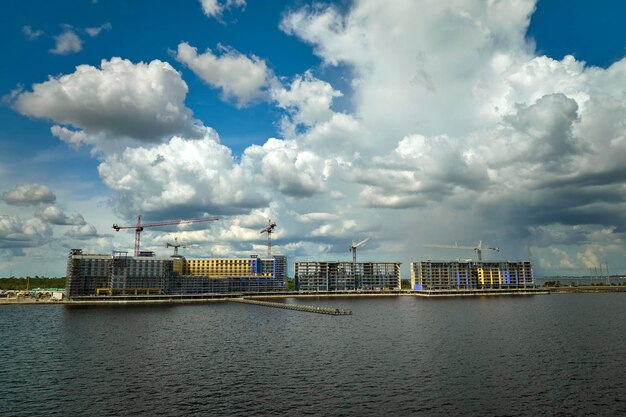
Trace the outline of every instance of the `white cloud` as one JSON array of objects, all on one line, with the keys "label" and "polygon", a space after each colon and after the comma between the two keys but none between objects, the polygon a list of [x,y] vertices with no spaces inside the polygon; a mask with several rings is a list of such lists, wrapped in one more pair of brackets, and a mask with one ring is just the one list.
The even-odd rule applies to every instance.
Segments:
[{"label": "white cloud", "polygon": [[66,26],[64,30],[61,34],[55,36],[55,48],[50,50],[51,53],[61,55],[66,55],[80,52],[82,49],[82,41],[78,35],[73,31],[71,27]]},{"label": "white cloud", "polygon": [[83,216],[77,213],[71,217],[67,216],[59,207],[55,206],[49,206],[40,209],[35,213],[38,218],[49,224],[56,225],[64,225],[81,226],[86,224]]},{"label": "white cloud", "polygon": [[314,212],[306,213],[297,216],[297,220],[300,222],[307,223],[313,222],[324,221],[337,220],[338,216],[332,213]]},{"label": "white cloud", "polygon": [[18,217],[5,215],[0,215],[0,248],[5,248],[14,249],[35,247],[40,246],[47,242],[52,237],[52,231],[51,227],[40,220],[36,218],[22,219]]},{"label": "white cloud", "polygon": [[126,207],[130,215],[137,212],[152,212],[167,211],[176,208],[183,209],[194,217],[206,213],[235,212],[264,205],[268,202],[267,196],[254,185],[254,173],[244,164],[238,165],[228,148],[218,143],[216,135],[208,131],[206,136],[200,140],[190,140],[174,136],[168,143],[149,148],[142,147],[126,149],[123,153],[110,155],[105,158],[98,168],[100,175],[107,186],[118,193],[120,207]]},{"label": "white cloud", "polygon": [[51,203],[56,200],[56,196],[47,186],[39,184],[22,184],[11,190],[1,193],[1,199],[6,203],[12,205],[35,205],[41,203]]},{"label": "white cloud", "polygon": [[286,195],[294,197],[304,197],[311,196],[324,190],[325,165],[326,161],[318,156],[313,152],[299,150],[295,142],[270,139],[262,148],[256,147],[251,147],[246,150],[244,157],[257,161],[264,179],[276,190]]},{"label": "white cloud", "polygon": [[97,27],[93,27],[85,28],[85,30],[89,36],[94,37],[98,36],[103,30],[109,30],[113,29],[111,23],[107,22],[105,22],[105,23]]},{"label": "white cloud", "polygon": [[[559,60],[537,55],[524,37],[535,2],[444,2],[423,4],[408,0],[388,4],[372,0],[358,0],[347,10],[321,5],[285,13],[281,29],[309,44],[322,61],[329,79],[344,79],[350,87],[342,91],[309,73],[277,79],[264,60],[225,48],[200,54],[186,42],[178,45],[177,59],[240,106],[262,99],[287,112],[277,123],[283,138],[271,138],[261,145],[251,145],[238,156],[218,141],[216,133],[195,123],[183,102],[187,89],[179,74],[165,63],[153,60],[157,77],[142,75],[139,80],[150,79],[148,94],[136,92],[133,74],[143,73],[149,65],[110,61],[116,69],[89,67],[35,86],[32,92],[19,94],[15,104],[22,113],[54,120],[53,134],[70,144],[99,146],[109,138],[129,137],[146,143],[102,152],[99,172],[103,181],[114,193],[111,202],[126,219],[138,213],[157,219],[218,215],[223,218],[207,229],[181,229],[175,234],[189,242],[192,254],[244,255],[264,249],[264,237],[257,232],[270,218],[278,222],[276,249],[300,258],[334,257],[348,259],[347,244],[362,236],[374,236],[363,255],[407,262],[443,253],[423,249],[422,243],[487,241],[502,248],[501,259],[539,258],[545,268],[568,270],[607,261],[623,266],[626,223],[626,170],[623,165],[626,148],[626,104],[622,93],[626,80],[626,58],[606,69],[590,67],[570,56]],[[108,101],[95,86],[111,84],[108,73],[121,74],[123,89]],[[127,98],[135,104],[123,110],[129,117],[108,113]],[[168,123],[154,123],[155,117],[170,108],[176,109]],[[333,100],[343,94],[346,111],[333,111]],[[76,87],[76,99],[66,99],[65,85]],[[99,110],[84,117],[83,101]],[[62,77],[80,79],[75,84]]]},{"label": "white cloud", "polygon": [[95,137],[87,135],[84,131],[74,131],[65,127],[57,125],[55,125],[50,128],[52,134],[68,144],[69,145],[74,148],[78,148],[84,144],[90,144],[95,145],[97,141]]},{"label": "white cloud", "polygon": [[71,144],[88,143],[102,143],[107,139],[128,138],[145,142],[159,142],[173,134],[183,134],[189,137],[200,137],[204,130],[200,122],[194,119],[191,110],[185,106],[184,102],[188,89],[180,74],[166,62],[154,60],[149,63],[136,63],[118,57],[110,60],[102,60],[99,68],[88,65],[79,65],[74,73],[50,78],[45,82],[33,85],[32,90],[18,94],[12,105],[22,114],[34,117],[50,119],[61,125],[70,125],[82,131],[71,131],[65,127],[53,127],[53,133]]},{"label": "white cloud", "polygon": [[232,49],[219,46],[218,48],[222,54],[218,56],[209,49],[199,55],[197,49],[182,41],[178,46],[176,59],[191,69],[195,74],[212,87],[221,89],[224,99],[235,99],[239,107],[243,106],[253,100],[266,97],[266,89],[274,76],[263,60],[255,56],[248,57]]},{"label": "white cloud", "polygon": [[35,40],[44,34],[45,33],[41,30],[33,30],[31,26],[26,25],[22,27],[22,32],[28,40]]},{"label": "white cloud", "polygon": [[65,236],[75,239],[82,240],[90,239],[95,238],[99,236],[95,227],[90,224],[86,223],[81,225],[75,225],[69,228],[69,229],[65,234]]},{"label": "white cloud", "polygon": [[212,18],[217,18],[219,19],[224,11],[233,7],[244,8],[246,5],[246,0],[199,0],[203,11],[206,16]]},{"label": "white cloud", "polygon": [[309,70],[302,76],[296,76],[288,89],[283,87],[276,87],[271,90],[272,97],[276,102],[278,106],[289,111],[293,119],[296,124],[300,123],[310,126],[316,123],[329,120],[333,113],[330,108],[334,97],[339,97],[343,94],[336,90],[327,82],[316,79]]}]

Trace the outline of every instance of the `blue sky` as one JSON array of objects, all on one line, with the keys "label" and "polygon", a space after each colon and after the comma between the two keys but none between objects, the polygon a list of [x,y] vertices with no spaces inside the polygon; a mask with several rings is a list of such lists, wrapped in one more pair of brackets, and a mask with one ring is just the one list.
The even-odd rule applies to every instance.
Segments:
[{"label": "blue sky", "polygon": [[[539,274],[582,273],[609,264],[611,272],[624,271],[624,174],[620,168],[626,156],[623,128],[626,31],[620,21],[626,7],[621,1],[586,2],[528,1],[498,5],[470,1],[432,6],[410,1],[383,5],[374,0],[332,2],[215,0],[178,2],[102,1],[51,2],[9,1],[0,19],[0,46],[11,55],[3,64],[0,89],[4,104],[0,107],[0,250],[3,255],[0,274],[62,275],[67,248],[76,246],[104,253],[132,245],[132,236],[112,233],[111,223],[130,223],[139,212],[149,221],[210,215],[221,215],[220,223],[199,230],[173,229],[145,232],[144,246],[164,253],[164,242],[177,236],[190,244],[189,256],[241,256],[265,250],[257,231],[270,217],[277,220],[276,250],[298,259],[347,259],[349,242],[374,237],[362,250],[365,258],[402,261],[407,275],[409,261],[472,255],[426,249],[423,244],[485,241],[504,248],[500,259],[532,259]],[[26,262],[26,255],[39,260],[36,264]],[[70,88],[72,95],[58,98]]]}]

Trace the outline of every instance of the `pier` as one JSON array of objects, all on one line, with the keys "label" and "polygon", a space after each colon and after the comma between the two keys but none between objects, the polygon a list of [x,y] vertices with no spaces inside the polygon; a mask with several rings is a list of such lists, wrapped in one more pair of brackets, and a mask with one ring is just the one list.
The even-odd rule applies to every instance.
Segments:
[{"label": "pier", "polygon": [[234,298],[227,301],[263,306],[277,308],[321,314],[334,315],[352,315],[352,311],[348,309],[344,309],[327,307],[320,307],[298,304],[290,304],[271,302],[248,299],[240,298]]}]

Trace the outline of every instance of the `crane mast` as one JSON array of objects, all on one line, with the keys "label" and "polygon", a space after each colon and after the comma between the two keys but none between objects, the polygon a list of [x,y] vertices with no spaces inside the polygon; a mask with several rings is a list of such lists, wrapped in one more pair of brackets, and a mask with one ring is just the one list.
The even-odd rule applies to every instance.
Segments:
[{"label": "crane mast", "polygon": [[267,243],[268,251],[268,258],[271,258],[271,233],[272,235],[274,228],[278,225],[270,220],[268,220],[268,227],[265,228],[260,231],[261,234],[266,233],[267,233],[267,237],[268,239]]},{"label": "crane mast", "polygon": [[174,240],[175,243],[174,244],[167,242],[166,244],[166,248],[172,247],[174,248],[173,257],[179,257],[178,250],[180,248],[186,248],[186,247],[179,243],[177,237],[175,237]]}]

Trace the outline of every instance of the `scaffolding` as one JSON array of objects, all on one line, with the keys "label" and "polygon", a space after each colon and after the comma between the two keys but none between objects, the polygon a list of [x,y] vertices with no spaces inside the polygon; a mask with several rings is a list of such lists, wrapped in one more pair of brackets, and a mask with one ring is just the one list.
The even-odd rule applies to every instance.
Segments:
[{"label": "scaffolding", "polygon": [[67,272],[66,295],[69,298],[78,295],[95,295],[98,288],[110,287],[111,261],[110,257],[103,255],[97,255],[83,254],[82,250],[78,249],[72,249],[68,255]]}]

